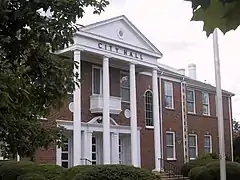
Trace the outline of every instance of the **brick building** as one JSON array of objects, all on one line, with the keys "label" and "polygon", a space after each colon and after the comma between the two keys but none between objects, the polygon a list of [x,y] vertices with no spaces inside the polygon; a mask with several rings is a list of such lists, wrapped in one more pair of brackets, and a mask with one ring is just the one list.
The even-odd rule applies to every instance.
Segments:
[{"label": "brick building", "polygon": [[[124,16],[121,16],[81,27],[74,37],[75,44],[57,53],[81,63],[81,68],[73,70],[81,75],[81,86],[72,93],[60,111],[55,111],[45,120],[46,124],[54,122],[66,128],[69,134],[69,139],[65,148],[52,147],[47,150],[41,149],[37,152],[37,161],[53,163],[67,167],[82,164],[130,164],[153,170],[160,170],[164,166],[162,159],[176,163],[183,163],[190,159],[194,159],[200,154],[206,152],[218,152],[218,136],[215,97],[215,87],[196,80],[196,66],[190,63],[187,77],[184,69],[178,70],[160,64],[162,53]],[[232,119],[231,98],[233,94],[223,90],[223,110],[225,129],[226,153],[228,157],[232,158]]]}]

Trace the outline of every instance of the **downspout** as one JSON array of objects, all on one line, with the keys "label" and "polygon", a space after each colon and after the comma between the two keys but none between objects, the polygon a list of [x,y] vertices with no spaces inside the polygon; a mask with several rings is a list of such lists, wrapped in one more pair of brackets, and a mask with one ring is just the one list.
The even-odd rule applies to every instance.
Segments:
[{"label": "downspout", "polygon": [[229,117],[230,127],[229,125],[230,129],[230,139],[231,153],[231,157],[232,161],[234,161],[233,150],[233,129],[232,114],[232,108],[231,101],[231,97],[230,95],[228,99],[229,107]]},{"label": "downspout", "polygon": [[183,150],[184,158],[183,156],[184,163],[190,162],[189,161],[189,156],[188,139],[188,131],[187,114],[187,104],[186,100],[187,96],[186,89],[186,83],[184,78],[183,76],[181,83],[181,103],[182,109],[181,107],[182,111],[182,126],[183,140],[182,145],[183,143]]},{"label": "downspout", "polygon": [[[162,104],[162,85],[161,80],[162,80],[161,76],[164,74],[162,71],[159,77],[159,99],[160,115],[160,123],[161,139],[161,158],[164,159],[163,150],[163,146],[164,148],[163,143],[163,125],[162,127],[163,123],[163,116],[162,109],[163,111]],[[164,163],[165,162],[161,161],[162,162],[161,167],[163,171],[164,168]]]}]

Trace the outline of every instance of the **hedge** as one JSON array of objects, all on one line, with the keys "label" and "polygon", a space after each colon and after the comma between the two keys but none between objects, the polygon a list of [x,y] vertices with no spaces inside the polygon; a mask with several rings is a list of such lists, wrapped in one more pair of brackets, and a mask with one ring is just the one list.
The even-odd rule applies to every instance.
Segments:
[{"label": "hedge", "polygon": [[[196,167],[191,170],[189,174],[190,179],[193,180],[220,180],[220,162],[218,161],[219,162],[214,162],[210,163],[205,166],[200,167]],[[227,162],[226,165],[226,179],[231,180],[239,180],[240,174],[240,164],[235,162]]]},{"label": "hedge", "polygon": [[16,180],[47,180],[43,175],[35,173],[26,173],[26,174],[19,176],[20,177]]},{"label": "hedge", "polygon": [[204,159],[206,160],[202,159],[204,160],[195,160],[191,161],[188,163],[184,164],[181,170],[181,172],[184,177],[188,177],[189,173],[191,170],[192,169],[196,167],[204,166],[212,162],[216,162],[219,160],[209,159]]},{"label": "hedge", "polygon": [[95,165],[97,166],[92,166],[85,169],[74,177],[73,180],[120,180],[157,180],[157,176],[151,172],[140,168],[132,167],[134,166],[118,165]]},{"label": "hedge", "polygon": [[208,170],[205,166],[199,166],[201,167],[196,167],[190,170],[192,171],[189,172],[189,176],[190,180],[212,180],[213,177],[212,176]]},{"label": "hedge", "polygon": [[91,167],[95,165],[77,165],[79,166],[75,166],[71,168],[70,168],[65,172],[63,178],[64,176],[64,180],[72,180],[76,175],[81,173],[89,168],[93,168]]},{"label": "hedge", "polygon": [[[226,179],[233,180],[239,180],[240,176],[240,164],[236,162],[226,162]],[[213,180],[220,180],[220,162],[218,161],[219,162],[215,162],[207,164],[206,167],[212,176],[214,177]]]},{"label": "hedge", "polygon": [[28,173],[33,173],[40,174],[49,180],[56,180],[57,177],[58,179],[62,176],[64,172],[64,168],[61,167],[56,165],[44,164],[36,164],[28,162],[8,162],[3,164],[0,167],[0,177],[3,179],[12,180],[16,180],[17,178],[18,177]]}]

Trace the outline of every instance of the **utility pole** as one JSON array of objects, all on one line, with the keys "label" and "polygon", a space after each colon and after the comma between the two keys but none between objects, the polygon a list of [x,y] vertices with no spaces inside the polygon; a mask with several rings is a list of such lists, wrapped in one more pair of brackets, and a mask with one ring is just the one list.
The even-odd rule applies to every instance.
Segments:
[{"label": "utility pole", "polygon": [[219,145],[219,149],[220,167],[220,180],[226,180],[226,171],[225,148],[224,129],[223,113],[222,98],[221,82],[220,63],[219,52],[218,39],[217,28],[215,28],[213,34],[213,40],[214,58],[215,75],[216,87],[216,98],[217,108],[218,126]]}]

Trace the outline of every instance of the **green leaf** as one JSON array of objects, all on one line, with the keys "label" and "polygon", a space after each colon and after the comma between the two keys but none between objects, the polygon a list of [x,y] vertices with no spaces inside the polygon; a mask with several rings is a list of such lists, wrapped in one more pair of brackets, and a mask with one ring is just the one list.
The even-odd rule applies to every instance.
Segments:
[{"label": "green leaf", "polygon": [[[205,0],[204,0],[201,5],[200,0],[191,0],[193,4],[193,14],[192,21],[203,21],[204,25],[203,29],[206,33],[208,37],[212,32],[213,32],[215,28],[219,28],[224,34],[229,31],[231,30],[235,30],[240,24],[240,1],[238,0],[211,0],[211,2],[209,6],[204,5]],[[200,6],[201,7],[197,8],[196,8],[199,4]]]}]

